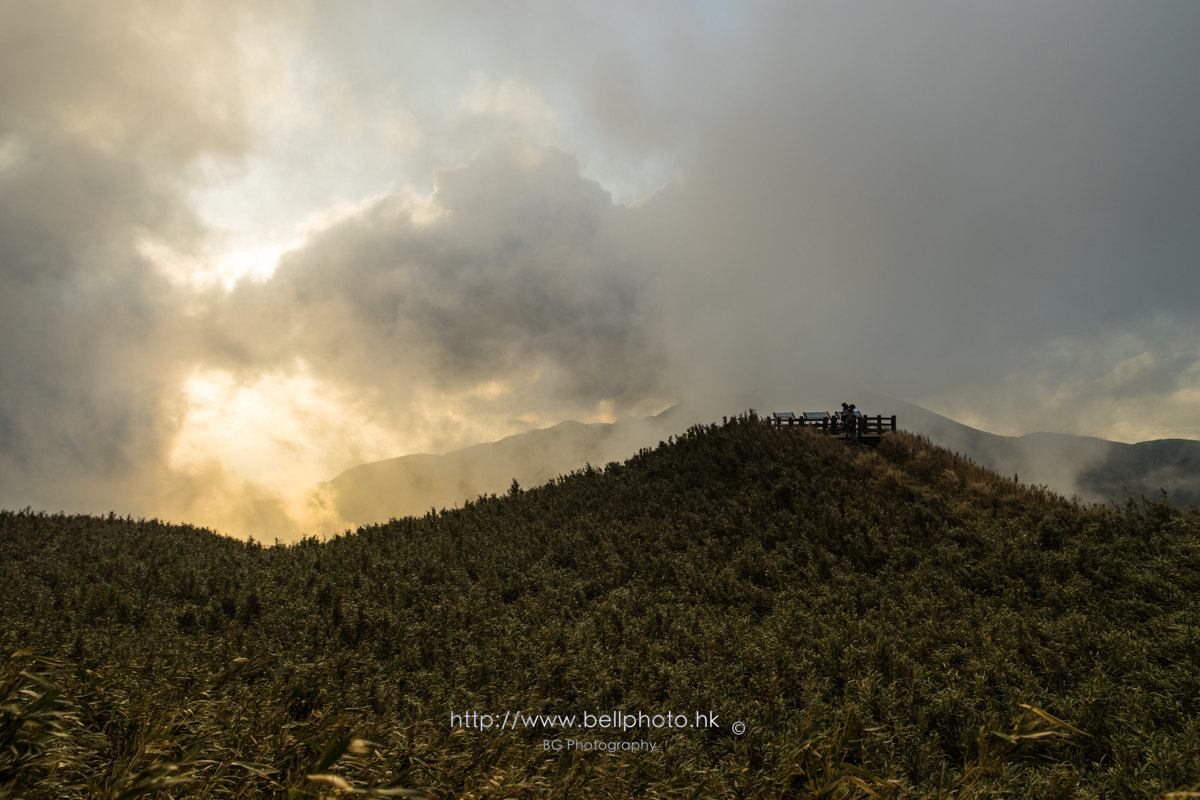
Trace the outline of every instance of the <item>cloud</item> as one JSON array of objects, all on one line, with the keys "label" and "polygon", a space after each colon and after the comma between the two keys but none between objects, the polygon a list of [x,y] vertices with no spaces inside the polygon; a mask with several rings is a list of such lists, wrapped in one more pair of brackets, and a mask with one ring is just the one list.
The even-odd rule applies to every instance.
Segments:
[{"label": "cloud", "polygon": [[[1200,7],[1184,3],[1134,7],[1104,0],[857,8],[819,3],[558,4],[420,3],[277,4],[0,2],[0,504],[177,514],[237,504],[256,525],[302,513],[267,486],[289,460],[332,476],[383,446],[439,452],[570,418],[597,420],[655,412],[674,399],[732,414],[747,407],[827,407],[861,387],[901,396],[1000,433],[1041,428],[1124,438],[1195,434],[1200,236],[1200,88],[1195,80]],[[203,426],[254,394],[279,411],[270,425]],[[197,374],[229,390],[205,399],[193,390]]]},{"label": "cloud", "polygon": [[0,8],[0,137],[5,155],[0,174],[0,364],[0,424],[2,501],[99,510],[118,505],[149,508],[132,497],[156,470],[172,430],[170,407],[180,373],[171,350],[178,342],[177,297],[137,250],[136,242],[147,230],[183,244],[203,236],[180,187],[199,158],[231,156],[245,145],[246,133],[236,96],[215,91],[236,69],[228,38],[207,36],[229,21],[200,3],[170,11],[151,3],[76,4],[4,2]]},{"label": "cloud", "polygon": [[[1197,318],[1188,298],[1200,285],[1185,253],[1200,253],[1200,231],[1186,221],[1200,211],[1200,153],[1184,141],[1200,132],[1196,86],[1186,77],[1195,60],[1185,41],[1200,25],[1195,9],[1159,6],[1145,15],[1107,4],[1017,4],[992,7],[924,4],[893,9],[786,6],[755,7],[754,52],[724,61],[738,74],[739,93],[714,97],[707,116],[670,102],[701,132],[684,183],[647,204],[641,230],[691,292],[677,320],[685,323],[688,307],[712,310],[710,324],[687,340],[703,343],[693,358],[699,370],[759,385],[776,398],[807,384],[868,386],[922,401],[948,398],[973,385],[1018,398],[1016,409],[1039,402],[1041,393],[1023,382],[1043,369],[1042,349],[1067,340],[1092,353],[1159,320],[1156,337],[1185,336]],[[991,424],[1023,424],[1015,408]],[[1073,398],[1079,408],[1097,401],[1085,392]]]},{"label": "cloud", "polygon": [[941,412],[970,424],[982,424],[989,417],[1006,421],[996,432],[1010,435],[1046,431],[1096,436],[1127,443],[1168,438],[1198,438],[1200,423],[1195,402],[1200,388],[1200,326],[1175,319],[1161,319],[1086,339],[1066,337],[1051,342],[1025,359],[1019,377],[1019,391],[998,392],[995,380],[960,387],[956,394],[937,403]]},{"label": "cloud", "polygon": [[580,177],[577,163],[561,151],[510,142],[489,148],[467,165],[439,173],[435,193],[425,200],[404,192],[385,196],[318,231],[284,257],[270,281],[242,283],[221,305],[212,332],[229,364],[249,368],[301,359],[315,372],[338,385],[380,394],[399,418],[423,391],[452,397],[483,396],[504,415],[593,414],[599,405],[624,414],[662,390],[657,381],[662,353],[640,297],[641,276],[620,248],[615,233],[624,213],[600,186]]},{"label": "cloud", "polygon": [[6,0],[0,7],[4,22],[0,38],[0,96],[4,97],[3,127],[38,137],[58,133],[64,140],[86,144],[101,156],[153,165],[157,169],[176,171],[201,155],[239,153],[245,145],[246,122],[241,93],[229,90],[241,84],[245,62],[238,50],[236,30],[252,16],[235,3],[183,3],[168,8],[139,0],[118,0],[103,7],[51,0],[34,2]]}]

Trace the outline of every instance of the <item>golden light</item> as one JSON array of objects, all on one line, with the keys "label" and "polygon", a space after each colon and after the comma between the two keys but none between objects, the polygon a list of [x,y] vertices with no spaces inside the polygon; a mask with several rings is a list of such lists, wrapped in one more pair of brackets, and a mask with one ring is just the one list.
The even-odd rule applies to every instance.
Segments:
[{"label": "golden light", "polygon": [[183,253],[158,240],[144,236],[136,242],[139,253],[158,268],[172,283],[198,290],[205,290],[218,285],[229,291],[241,280],[265,281],[272,275],[277,267],[281,256],[296,244],[292,243],[284,245],[274,244],[195,254]]}]

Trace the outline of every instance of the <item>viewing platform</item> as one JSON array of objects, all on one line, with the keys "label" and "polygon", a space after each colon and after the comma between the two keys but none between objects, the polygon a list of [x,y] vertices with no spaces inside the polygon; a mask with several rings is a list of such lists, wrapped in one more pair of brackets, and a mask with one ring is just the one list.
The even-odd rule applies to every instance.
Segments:
[{"label": "viewing platform", "polygon": [[[773,427],[790,428],[794,427],[813,429],[825,434],[836,435],[844,435],[847,429],[836,414],[821,412],[773,412],[766,420],[767,424]],[[876,445],[885,432],[895,432],[897,428],[897,419],[895,415],[888,416],[878,415],[859,415],[854,418],[858,440],[866,444]]]}]

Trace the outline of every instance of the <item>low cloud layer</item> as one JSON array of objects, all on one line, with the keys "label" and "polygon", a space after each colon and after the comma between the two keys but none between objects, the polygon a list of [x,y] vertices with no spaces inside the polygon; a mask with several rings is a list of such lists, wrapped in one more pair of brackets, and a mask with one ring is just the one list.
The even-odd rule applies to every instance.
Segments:
[{"label": "low cloud layer", "polygon": [[654,413],[677,400],[728,414],[747,408],[826,408],[865,389],[906,398],[978,427],[1010,435],[1044,429],[1130,440],[1200,436],[1200,321],[1195,308],[1200,252],[1200,90],[1195,81],[1200,10],[1189,4],[1139,5],[1071,0],[979,6],[923,3],[864,11],[834,4],[708,3],[666,6],[558,4],[517,8],[471,3],[309,5],[115,2],[94,11],[67,3],[0,0],[0,505],[185,517],[239,532],[327,529],[340,523],[307,488],[359,462],[416,452],[440,452],[572,418],[593,421]]}]

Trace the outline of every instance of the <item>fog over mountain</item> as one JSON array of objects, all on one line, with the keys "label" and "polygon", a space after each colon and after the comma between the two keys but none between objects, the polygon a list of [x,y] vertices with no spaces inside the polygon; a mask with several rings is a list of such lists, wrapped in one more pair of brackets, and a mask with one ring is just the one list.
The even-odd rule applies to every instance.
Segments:
[{"label": "fog over mountain", "polygon": [[[588,466],[602,468],[611,461],[623,462],[642,449],[685,431],[696,413],[676,407],[652,418],[623,420],[613,424],[569,422],[440,455],[412,455],[355,466],[316,490],[347,525],[361,526],[461,505],[482,495],[506,493],[514,480],[526,489]],[[959,453],[1005,477],[1017,477],[1022,483],[1047,486],[1057,493],[1091,503],[1124,505],[1130,498],[1158,500],[1164,490],[1175,505],[1200,505],[1200,441],[1166,440],[1131,445],[1069,434],[1035,433],[1013,438],[981,431],[907,402],[866,394],[866,413],[896,414],[899,428],[922,434],[936,444]],[[794,432],[782,427],[780,436]]]},{"label": "fog over mountain", "polygon": [[459,506],[482,495],[505,494],[516,480],[518,486],[533,487],[588,466],[601,469],[611,462],[623,462],[639,451],[686,429],[679,427],[685,416],[675,408],[653,418],[624,420],[613,423],[592,423],[566,422],[547,428],[510,436],[497,442],[477,445],[441,455],[411,455],[357,466],[344,472],[317,491],[333,505],[339,518],[352,525],[367,525],[405,516],[419,516],[429,511]]},{"label": "fog over mountain", "polygon": [[1069,0],[857,6],[829,2],[557,3],[405,2],[293,3],[0,0],[0,507],[164,516],[258,537],[335,528],[342,520],[309,488],[355,465],[408,454],[443,453],[576,419],[588,425],[651,416],[680,401],[723,414],[816,396],[821,406],[861,387],[910,400],[978,428],[1014,435],[1046,430],[1123,442],[1200,438],[1200,148],[1200,4]]},{"label": "fog over mountain", "polygon": [[1015,476],[1025,483],[1046,486],[1068,497],[1077,497],[1084,502],[1123,505],[1130,499],[1159,500],[1164,490],[1169,500],[1176,505],[1200,505],[1200,441],[1169,439],[1129,444],[1059,433],[1036,432],[1018,437],[1002,436],[975,429],[912,404],[880,398],[872,398],[898,413],[903,428],[924,434],[934,443],[960,453],[1004,476]]}]

